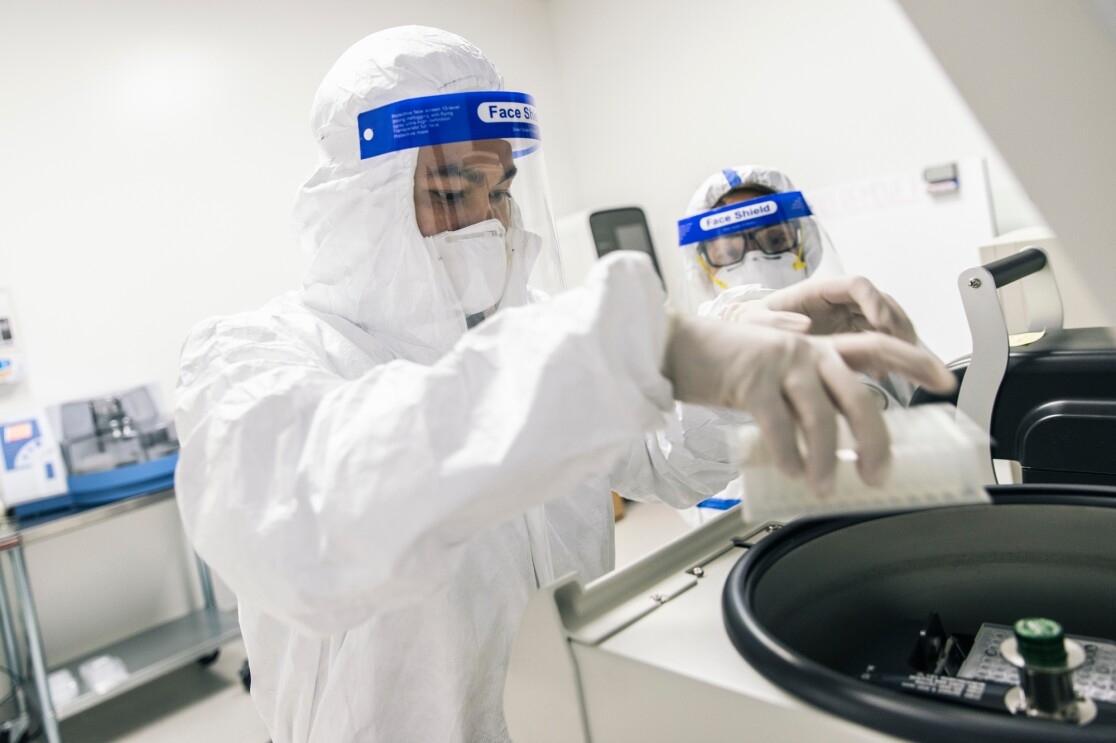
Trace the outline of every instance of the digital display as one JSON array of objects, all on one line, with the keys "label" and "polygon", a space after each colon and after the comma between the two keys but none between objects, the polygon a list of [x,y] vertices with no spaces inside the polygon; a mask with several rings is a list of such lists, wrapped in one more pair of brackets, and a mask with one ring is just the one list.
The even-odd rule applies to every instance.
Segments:
[{"label": "digital display", "polygon": [[32,438],[34,435],[34,427],[30,421],[19,423],[11,424],[4,427],[4,443],[10,443],[22,441]]},{"label": "digital display", "polygon": [[641,224],[631,224],[616,227],[615,234],[621,250],[632,250],[651,254],[652,250],[647,234],[646,228]]},{"label": "digital display", "polygon": [[659,270],[645,216],[639,207],[623,207],[590,213],[589,222],[598,256],[603,256],[616,250],[624,250],[644,253],[650,257],[657,274]]}]

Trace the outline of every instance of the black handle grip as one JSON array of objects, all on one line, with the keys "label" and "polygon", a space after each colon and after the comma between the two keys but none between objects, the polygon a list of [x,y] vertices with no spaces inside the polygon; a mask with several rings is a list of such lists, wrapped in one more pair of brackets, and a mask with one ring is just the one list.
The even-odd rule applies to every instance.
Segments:
[{"label": "black handle grip", "polygon": [[1010,256],[992,262],[983,266],[992,276],[996,287],[1000,288],[1014,282],[1040,270],[1047,265],[1047,258],[1045,253],[1037,247],[1028,247]]}]

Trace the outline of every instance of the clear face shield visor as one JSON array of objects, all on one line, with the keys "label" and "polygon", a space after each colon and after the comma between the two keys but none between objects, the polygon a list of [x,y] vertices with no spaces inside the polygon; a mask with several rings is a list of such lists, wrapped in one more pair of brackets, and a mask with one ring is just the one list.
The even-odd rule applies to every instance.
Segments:
[{"label": "clear face shield visor", "polygon": [[766,256],[774,256],[794,251],[796,261],[801,261],[802,229],[799,220],[792,220],[772,225],[754,228],[714,238],[698,244],[698,252],[711,268],[724,268],[742,262],[749,251],[760,251]]},{"label": "clear face shield visor", "polygon": [[445,278],[470,327],[504,307],[526,304],[535,297],[557,293],[562,290],[562,276],[539,131],[538,115],[531,97],[503,90],[449,94],[406,100],[359,115],[363,158],[409,148],[416,151],[413,198],[416,226],[431,254],[436,270]]},{"label": "clear face shield visor", "polygon": [[743,285],[757,285],[769,289],[780,289],[803,280],[817,271],[827,253],[833,252],[824,233],[800,191],[767,195],[717,208],[679,221],[679,242],[682,247],[693,251],[695,259],[704,270],[717,290]]}]

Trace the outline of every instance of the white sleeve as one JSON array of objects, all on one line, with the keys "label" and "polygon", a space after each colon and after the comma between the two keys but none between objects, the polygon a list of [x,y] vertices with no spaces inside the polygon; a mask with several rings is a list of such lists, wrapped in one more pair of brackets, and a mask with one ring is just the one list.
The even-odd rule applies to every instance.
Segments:
[{"label": "white sleeve", "polygon": [[[659,430],[647,433],[630,448],[628,457],[618,463],[611,472],[611,483],[614,490],[629,499],[641,501],[658,501],[677,508],[686,508],[721,493],[728,483],[740,475],[739,467],[729,450],[730,435],[741,425],[753,420],[748,413],[677,403],[675,409],[667,413]],[[701,304],[698,316],[718,316],[728,304],[762,298],[772,292],[757,285],[744,285],[721,292],[715,299]]]},{"label": "white sleeve", "polygon": [[375,367],[359,378],[347,380],[338,375],[325,352],[278,322],[223,320],[205,322],[190,335],[184,347],[176,416],[182,443],[175,486],[185,525],[198,552],[241,597],[311,632],[343,631],[380,612],[423,597],[447,580],[457,551],[466,540],[538,504],[565,495],[586,478],[606,471],[643,432],[657,426],[672,402],[671,387],[660,371],[668,330],[661,286],[646,256],[617,254],[601,261],[583,285],[542,304],[505,310],[463,337],[452,351],[431,366],[396,360]]},{"label": "white sleeve", "polygon": [[629,449],[628,456],[614,467],[611,473],[612,488],[626,498],[642,501],[659,501],[677,508],[687,508],[722,492],[728,483],[741,475],[737,459],[729,449],[730,435],[740,426],[751,421],[751,416],[745,413],[678,403],[676,409],[664,415],[664,423],[660,429],[646,434]]}]

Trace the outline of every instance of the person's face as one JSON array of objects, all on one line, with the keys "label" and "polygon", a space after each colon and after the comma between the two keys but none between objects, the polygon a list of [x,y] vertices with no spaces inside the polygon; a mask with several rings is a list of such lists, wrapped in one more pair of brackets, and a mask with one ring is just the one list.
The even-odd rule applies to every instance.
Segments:
[{"label": "person's face", "polygon": [[[747,251],[760,250],[769,255],[776,255],[793,249],[797,246],[798,238],[795,225],[789,222],[777,224],[724,236],[707,241],[702,247],[707,261],[713,267],[723,267],[742,261]],[[717,208],[739,203],[762,197],[772,192],[766,191],[744,188],[727,192],[713,207]]]},{"label": "person's face", "polygon": [[496,139],[429,146],[419,149],[414,181],[414,197],[417,225],[421,234],[426,237],[460,229],[490,219],[497,219],[506,227],[510,226],[511,206],[510,188],[516,173],[510,144],[504,140]]}]

